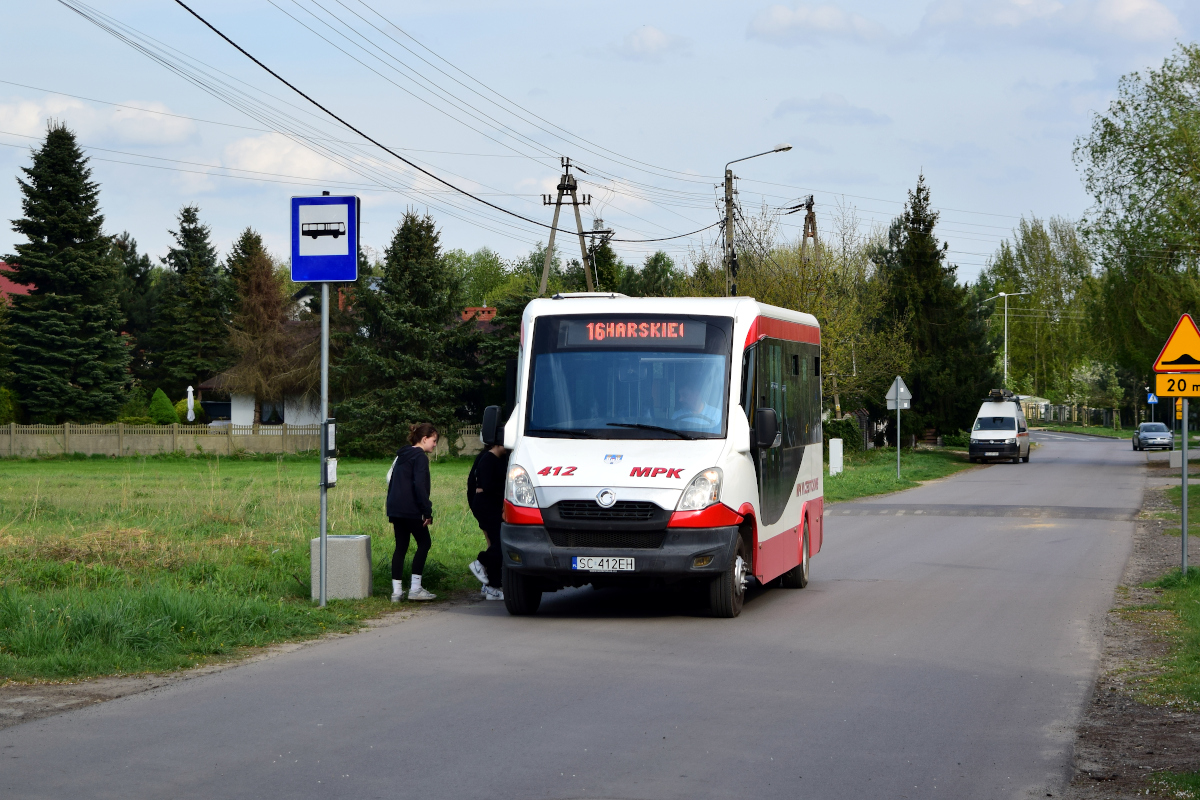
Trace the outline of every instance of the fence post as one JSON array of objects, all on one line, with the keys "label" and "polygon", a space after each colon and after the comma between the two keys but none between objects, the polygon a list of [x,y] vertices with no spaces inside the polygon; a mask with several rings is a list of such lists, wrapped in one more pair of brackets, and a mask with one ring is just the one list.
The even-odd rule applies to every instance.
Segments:
[{"label": "fence post", "polygon": [[11,457],[15,456],[15,446],[16,424],[15,422],[9,422],[9,456]]},{"label": "fence post", "polygon": [[171,452],[173,453],[178,450],[177,439],[179,424],[177,423],[171,423]]},{"label": "fence post", "polygon": [[233,444],[233,424],[232,420],[226,428],[227,431],[228,455],[232,456],[234,451]]},{"label": "fence post", "polygon": [[69,455],[70,453],[69,443],[70,429],[70,422],[64,422],[63,425],[64,455]]},{"label": "fence post", "polygon": [[282,434],[281,432],[282,443],[281,452],[285,454],[288,452],[288,423],[285,421],[282,425]]},{"label": "fence post", "polygon": [[122,457],[124,453],[123,448],[123,432],[124,424],[120,422],[117,423],[118,445],[118,457]]}]

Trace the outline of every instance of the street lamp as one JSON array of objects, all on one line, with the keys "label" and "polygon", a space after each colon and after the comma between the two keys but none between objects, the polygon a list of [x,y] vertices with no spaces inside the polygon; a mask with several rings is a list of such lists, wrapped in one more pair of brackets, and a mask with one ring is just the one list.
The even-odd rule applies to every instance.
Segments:
[{"label": "street lamp", "polygon": [[1004,298],[1004,376],[1003,385],[1007,390],[1008,372],[1008,345],[1007,341],[1008,331],[1008,298],[1012,296],[1027,295],[1031,292],[1023,292],[1009,293],[1001,292],[997,295],[986,299],[985,302],[999,298]]},{"label": "street lamp", "polygon": [[735,286],[732,282],[732,265],[735,257],[734,252],[733,225],[733,174],[730,168],[731,164],[774,153],[785,152],[791,150],[792,146],[786,143],[780,143],[771,150],[734,160],[727,163],[724,171],[725,179],[725,202],[726,210],[725,233],[725,261],[726,295],[730,296]]}]

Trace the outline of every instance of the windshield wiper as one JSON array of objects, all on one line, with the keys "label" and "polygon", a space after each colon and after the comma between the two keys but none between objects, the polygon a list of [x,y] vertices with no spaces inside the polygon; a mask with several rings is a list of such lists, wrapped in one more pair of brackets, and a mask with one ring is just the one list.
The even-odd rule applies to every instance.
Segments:
[{"label": "windshield wiper", "polygon": [[549,428],[551,429],[532,429],[526,432],[532,434],[560,434],[566,436],[572,436],[582,438],[595,438],[594,434],[585,429]]},{"label": "windshield wiper", "polygon": [[683,439],[690,440],[695,440],[699,438],[680,430],[661,426],[637,423],[620,423],[608,422],[607,426],[630,428],[657,431],[674,434]]}]

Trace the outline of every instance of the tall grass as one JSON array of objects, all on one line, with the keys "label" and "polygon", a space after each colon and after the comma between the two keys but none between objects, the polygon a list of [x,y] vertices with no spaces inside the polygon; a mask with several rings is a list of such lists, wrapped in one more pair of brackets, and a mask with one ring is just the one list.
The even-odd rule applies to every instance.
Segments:
[{"label": "tall grass", "polygon": [[[348,628],[388,607],[393,536],[384,512],[386,461],[339,462],[339,485],[329,493],[329,533],[370,535],[372,542],[374,597],[363,601],[332,601],[327,609],[315,609],[310,601],[309,541],[317,532],[317,460],[310,458],[251,459],[158,457],[139,459],[0,460],[0,678],[65,677],[176,668],[253,646]],[[483,546],[483,537],[464,503],[468,459],[433,462],[434,544],[425,572],[426,585],[443,594],[475,584],[465,566]]]}]

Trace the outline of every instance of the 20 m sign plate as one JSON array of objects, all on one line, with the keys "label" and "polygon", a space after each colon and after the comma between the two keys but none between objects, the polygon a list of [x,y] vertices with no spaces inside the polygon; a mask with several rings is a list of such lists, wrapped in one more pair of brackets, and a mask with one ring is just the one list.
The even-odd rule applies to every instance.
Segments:
[{"label": "20 m sign plate", "polygon": [[1200,397],[1200,375],[1174,374],[1156,374],[1156,394],[1160,396],[1177,397]]}]

